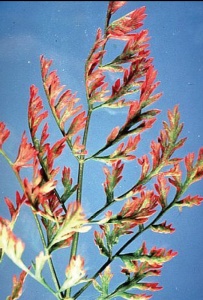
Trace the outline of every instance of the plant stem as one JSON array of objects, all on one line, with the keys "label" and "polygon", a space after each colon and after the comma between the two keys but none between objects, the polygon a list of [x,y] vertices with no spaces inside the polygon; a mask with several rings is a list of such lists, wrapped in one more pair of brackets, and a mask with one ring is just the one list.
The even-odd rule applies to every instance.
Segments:
[{"label": "plant stem", "polygon": [[[76,200],[78,204],[81,204],[82,198],[82,193],[83,179],[84,169],[85,155],[81,155],[79,160],[78,175],[78,180],[77,182],[78,186]],[[92,111],[89,106],[87,117],[84,133],[83,140],[83,144],[85,147],[86,149],[87,139],[89,127]],[[79,234],[77,231],[74,235],[71,247],[70,258],[69,262],[70,261],[72,257],[76,255],[77,251],[78,244],[79,238]],[[71,289],[70,287],[65,293],[68,297],[70,297]]]},{"label": "plant stem", "polygon": [[[78,177],[78,183],[77,198],[77,202],[81,204],[82,188],[83,179],[84,167],[85,157],[83,154],[80,158],[79,162]],[[83,145],[86,147],[88,132],[90,121],[91,116],[93,109],[92,105],[90,104],[87,86],[86,84],[86,96],[88,104],[88,111],[85,129],[84,132],[83,141]],[[79,237],[79,233],[75,233],[74,236],[72,244],[70,260],[75,253],[76,255],[78,243]],[[106,30],[108,26],[110,21],[111,15],[109,11],[107,11],[105,23],[104,35],[104,39],[106,36]],[[86,61],[85,68],[85,82],[87,82],[88,77],[87,68],[88,62],[90,59],[93,53],[93,47]],[[70,297],[71,291],[71,289],[68,289],[66,294]],[[104,50],[106,43],[102,46],[102,50]],[[100,60],[100,66],[102,63],[102,57]]]},{"label": "plant stem", "polygon": [[156,176],[164,166],[164,164],[160,164],[156,169],[152,170],[151,171],[151,172],[142,179],[138,180],[138,182],[131,188],[126,192],[119,196],[113,199],[111,202],[107,203],[101,208],[97,211],[90,217],[89,216],[88,220],[91,221],[97,216],[101,213],[107,208],[114,203],[118,201],[120,201],[129,196],[130,196],[130,193],[137,188],[145,184],[151,180],[152,178],[152,177]]},{"label": "plant stem", "polygon": [[36,277],[28,268],[27,270],[26,270],[29,275],[38,282],[51,292],[58,300],[62,300],[64,298],[62,298],[48,285],[46,283],[43,279],[41,280]]},{"label": "plant stem", "polygon": [[36,214],[34,213],[33,213],[35,221],[36,221],[37,226],[41,239],[45,252],[45,256],[46,254],[49,258],[48,257],[48,262],[52,277],[54,283],[57,290],[60,290],[60,286],[59,281],[57,277],[57,275],[54,267],[53,262],[51,258],[48,250],[46,246],[46,242],[44,236],[41,226],[41,225]]}]

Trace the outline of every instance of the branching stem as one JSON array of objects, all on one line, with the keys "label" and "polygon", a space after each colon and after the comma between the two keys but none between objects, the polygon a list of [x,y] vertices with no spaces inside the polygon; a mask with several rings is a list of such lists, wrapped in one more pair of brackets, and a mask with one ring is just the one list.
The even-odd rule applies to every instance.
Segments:
[{"label": "branching stem", "polygon": [[[179,192],[177,192],[172,202],[165,208],[161,210],[159,214],[155,217],[153,221],[152,221],[145,227],[143,226],[141,230],[138,231],[121,247],[119,249],[111,258],[109,258],[92,277],[92,280],[97,278],[101,272],[103,272],[107,266],[109,266],[115,258],[119,256],[122,252],[124,250],[137,238],[144,232],[149,229],[153,225],[170,209],[172,208],[179,199],[183,193],[184,193],[187,188],[188,187],[184,188]],[[78,298],[92,283],[92,281],[90,281],[80,289],[73,297],[74,300]]]}]

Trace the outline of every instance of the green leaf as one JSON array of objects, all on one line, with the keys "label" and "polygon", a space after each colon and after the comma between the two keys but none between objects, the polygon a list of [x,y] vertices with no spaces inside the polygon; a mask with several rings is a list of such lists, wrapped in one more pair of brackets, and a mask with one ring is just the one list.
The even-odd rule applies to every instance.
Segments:
[{"label": "green leaf", "polygon": [[102,275],[101,273],[100,276],[101,284],[100,284],[95,280],[93,281],[93,285],[101,294],[98,300],[102,300],[109,295],[109,285],[111,280],[113,276],[113,274],[111,272],[110,266],[107,266],[104,271]]},{"label": "green leaf", "polygon": [[78,185],[76,185],[72,188],[66,188],[65,191],[61,197],[61,202],[64,203],[66,202],[69,197],[70,199],[70,197],[77,189]]},{"label": "green leaf", "polygon": [[94,239],[95,243],[98,247],[100,251],[101,254],[106,256],[109,257],[109,252],[106,247],[105,248],[103,237],[104,239],[104,233],[102,233],[100,234],[99,232],[95,231],[94,234]]},{"label": "green leaf", "polygon": [[70,176],[70,168],[64,167],[62,174],[62,181],[64,188],[64,192],[62,196],[61,197],[61,202],[65,203],[65,202],[76,190],[78,186],[79,185],[74,185],[76,186],[72,187],[72,182],[73,181],[71,177]]},{"label": "green leaf", "polygon": [[142,247],[135,252],[133,253],[120,254],[119,257],[125,262],[128,260],[138,260],[141,262],[146,262],[153,265],[154,263],[158,264],[162,264],[170,260],[177,255],[177,252],[171,251],[173,250],[168,250],[168,251],[164,248],[159,248],[153,247],[147,254],[147,251],[145,243],[143,243]]},{"label": "green leaf", "polygon": [[104,189],[107,196],[107,203],[109,203],[113,200],[114,190],[116,186],[122,178],[122,176],[121,174],[123,170],[124,164],[120,161],[122,160],[118,160],[117,162],[112,164],[112,174],[110,171],[106,166],[103,169],[104,172],[106,176],[106,179],[103,185],[104,185]]}]

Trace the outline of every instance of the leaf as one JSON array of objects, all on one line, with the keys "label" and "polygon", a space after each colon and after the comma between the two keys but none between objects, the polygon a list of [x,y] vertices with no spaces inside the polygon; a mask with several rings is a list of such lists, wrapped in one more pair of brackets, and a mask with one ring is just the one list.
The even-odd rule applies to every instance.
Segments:
[{"label": "leaf", "polygon": [[[86,119],[84,116],[85,112],[79,112],[83,105],[75,106],[80,99],[76,97],[76,93],[74,94],[69,90],[63,91],[65,86],[62,86],[56,71],[48,72],[51,65],[53,61],[46,60],[42,55],[41,60],[42,77],[44,86],[52,112],[61,131],[64,136],[66,136],[65,129],[65,123],[72,117],[77,113],[80,113],[76,116],[75,116],[70,125],[68,131],[67,129],[68,135],[69,140],[79,131],[84,128]],[[62,90],[63,92],[61,96]]]},{"label": "leaf", "polygon": [[142,247],[136,251],[137,252],[124,254],[119,255],[120,258],[125,261],[126,260],[138,260],[142,262],[146,262],[152,265],[155,263],[156,264],[162,264],[170,260],[177,255],[177,252],[173,252],[172,250],[167,250],[163,248],[159,248],[153,247],[147,255],[147,251],[145,243],[143,243]]},{"label": "leaf", "polygon": [[5,220],[7,219],[0,218],[0,249],[19,267],[25,271],[27,271],[28,270],[21,259],[25,246],[23,242],[18,238],[16,237],[9,227],[9,221]]},{"label": "leaf", "polygon": [[1,149],[4,142],[6,141],[10,134],[10,132],[7,128],[6,130],[6,125],[2,122],[0,122],[0,149]]},{"label": "leaf", "polygon": [[12,291],[11,295],[6,298],[6,300],[16,300],[20,298],[23,292],[23,285],[27,276],[27,272],[26,271],[22,271],[20,274],[20,275],[18,279],[16,275],[13,276],[13,284]]},{"label": "leaf", "polygon": [[42,100],[38,95],[37,97],[38,89],[38,88],[33,85],[30,88],[30,98],[28,106],[28,117],[29,127],[31,132],[31,136],[34,138],[37,131],[41,123],[48,115],[48,111],[40,112],[44,109]]},{"label": "leaf", "polygon": [[81,144],[80,139],[81,141],[81,136],[77,136],[75,139],[75,140],[72,145],[72,151],[75,156],[85,155],[87,154],[87,150],[85,149],[85,145]]},{"label": "leaf", "polygon": [[[133,138],[134,137],[130,137],[125,146],[124,142],[118,145],[118,146],[114,151],[113,153],[107,156],[94,156],[94,159],[106,162],[107,163],[114,163],[120,160],[132,160],[136,158],[136,156],[132,154],[130,154],[130,152],[135,151],[140,140],[140,135],[138,135]],[[114,141],[115,143],[116,139],[116,137]]]},{"label": "leaf", "polygon": [[110,160],[112,161],[114,159],[119,159],[132,160],[136,158],[136,156],[134,155],[130,155],[129,153],[136,150],[137,146],[140,141],[140,135],[138,135],[133,138],[134,137],[130,137],[127,142],[126,147],[122,142],[110,156]]},{"label": "leaf", "polygon": [[76,184],[73,188],[72,185],[72,181],[73,181],[71,177],[70,176],[70,168],[64,167],[62,174],[62,181],[64,188],[64,192],[62,196],[61,195],[61,200],[63,203],[76,191],[77,187],[77,185]]},{"label": "leaf", "polygon": [[56,71],[55,70],[51,72],[47,75],[47,76],[43,82],[44,84],[45,91],[48,97],[48,99],[51,109],[53,108],[53,112],[58,98],[62,91],[64,90],[65,86],[60,84],[60,81]]},{"label": "leaf", "polygon": [[97,231],[95,231],[94,234],[94,241],[96,245],[97,245],[99,249],[101,254],[105,256],[109,257],[109,250],[107,250],[106,246],[105,248],[104,240],[104,236],[105,238],[104,232],[100,233]]},{"label": "leaf", "polygon": [[119,295],[125,299],[134,300],[146,300],[151,299],[152,296],[151,295],[141,294],[134,294],[123,292],[125,293],[122,293]]},{"label": "leaf", "polygon": [[113,72],[113,73],[120,72],[124,72],[125,69],[122,67],[112,63],[110,63],[106,65],[102,65],[100,68],[101,70]]},{"label": "leaf", "polygon": [[118,126],[114,128],[111,132],[107,138],[107,144],[109,144],[113,142],[117,137],[119,132],[119,127]]},{"label": "leaf", "polygon": [[160,143],[158,143],[154,141],[152,141],[151,144],[151,149],[150,153],[152,158],[152,169],[156,169],[160,163],[161,161],[161,147]]},{"label": "leaf", "polygon": [[111,202],[113,200],[113,196],[114,190],[116,186],[122,178],[121,174],[124,166],[125,165],[121,163],[121,160],[120,160],[115,163],[112,164],[112,174],[107,167],[104,167],[103,170],[106,176],[106,179],[103,185],[104,185],[104,189],[107,197],[107,202]]},{"label": "leaf", "polygon": [[13,162],[13,167],[19,174],[20,169],[24,167],[34,166],[33,165],[32,163],[29,163],[29,161],[35,158],[37,153],[31,143],[28,143],[27,136],[26,138],[25,131],[22,136],[22,139],[18,150],[18,154],[16,159],[14,163]]},{"label": "leaf", "polygon": [[114,38],[119,37],[125,35],[130,32],[137,29],[143,25],[142,23],[143,19],[147,16],[143,13],[145,12],[145,7],[141,7],[141,8],[135,10],[118,19],[114,21],[108,26],[107,30],[107,34],[108,38]]},{"label": "leaf", "polygon": [[158,291],[162,289],[162,287],[157,284],[159,283],[135,283],[137,284],[133,285],[133,287],[141,290],[147,290],[154,291]]},{"label": "leaf", "polygon": [[187,180],[189,184],[191,184],[202,179],[203,177],[203,148],[200,148],[199,150],[198,157],[196,163],[194,163],[194,157],[195,157],[194,153],[189,153],[185,158],[185,160],[184,160],[187,171]]},{"label": "leaf", "polygon": [[155,209],[158,203],[155,195],[153,191],[146,191],[141,190],[141,197],[132,197],[132,200],[128,199],[125,203],[118,215],[112,217],[108,222],[112,222],[120,224],[124,224],[130,222],[128,223],[132,226],[129,228],[132,228],[136,226],[144,223],[148,220],[150,216],[154,214],[156,211]]},{"label": "leaf", "polygon": [[113,15],[115,12],[127,3],[127,1],[109,1],[108,10],[109,14]]},{"label": "leaf", "polygon": [[107,266],[102,274],[99,275],[100,277],[101,284],[100,284],[95,280],[93,280],[93,285],[100,293],[100,298],[99,296],[98,300],[106,299],[104,298],[107,297],[109,292],[109,285],[111,280],[113,276],[113,274],[111,272],[110,266]]},{"label": "leaf", "polygon": [[140,178],[140,180],[143,180],[147,175],[150,169],[150,163],[149,159],[147,155],[144,155],[140,158],[138,158],[138,162],[141,166],[142,168],[142,172]]},{"label": "leaf", "polygon": [[199,206],[203,200],[203,197],[201,197],[197,195],[193,196],[190,195],[186,197],[181,200],[176,202],[175,205],[175,206],[182,207],[188,207]]},{"label": "leaf", "polygon": [[74,118],[67,132],[67,133],[68,138],[71,138],[76,134],[82,129],[85,127],[87,117],[85,117],[85,112],[82,112]]},{"label": "leaf", "polygon": [[82,282],[89,281],[84,279],[85,275],[84,264],[84,259],[79,255],[75,256],[72,256],[72,257],[68,266],[67,267],[65,272],[66,278],[60,289],[60,291],[63,291],[78,284]]},{"label": "leaf", "polygon": [[44,267],[45,263],[46,263],[50,256],[48,255],[46,255],[41,251],[37,257],[36,256],[35,263],[33,263],[33,265],[35,272],[35,276],[39,281],[44,278],[42,276],[42,271]]},{"label": "leaf", "polygon": [[[172,174],[172,175],[173,176],[168,179],[171,184],[174,185],[177,190],[177,192],[180,192],[183,186],[182,183],[182,172],[179,164],[177,164],[175,165],[176,169],[176,174]],[[178,177],[177,175],[178,173]]]},{"label": "leaf", "polygon": [[16,221],[18,216],[19,216],[20,209],[21,207],[25,202],[26,198],[24,194],[23,194],[22,198],[20,195],[18,191],[16,193],[16,209],[14,206],[12,202],[9,198],[5,197],[5,201],[10,213],[11,217],[11,229],[12,227]]},{"label": "leaf", "polygon": [[167,181],[163,173],[157,175],[157,183],[154,185],[157,192],[158,192],[158,196],[157,198],[159,202],[163,209],[167,206],[167,198],[170,188],[167,184]]},{"label": "leaf", "polygon": [[145,43],[149,40],[148,31],[149,30],[142,30],[142,31],[138,33],[134,33],[127,36],[126,34],[126,38],[127,42],[124,48],[122,53],[115,58],[108,66],[116,68],[123,68],[117,65],[119,65],[125,63],[133,62],[137,59],[141,59],[144,56],[148,56],[149,52],[147,49],[149,45]]},{"label": "leaf", "polygon": [[83,105],[80,105],[75,107],[76,104],[80,99],[76,97],[76,92],[74,95],[70,90],[66,90],[60,97],[56,105],[55,106],[55,111],[57,116],[59,120],[60,129],[63,131],[65,130],[65,124],[67,121],[69,119],[81,110],[82,106]]},{"label": "leaf", "polygon": [[68,205],[67,211],[64,219],[62,224],[60,224],[60,226],[56,232],[56,233],[50,242],[49,246],[47,247],[50,249],[50,253],[52,250],[52,246],[59,242],[61,242],[68,239],[73,236],[76,232],[85,232],[89,230],[91,226],[85,226],[88,222],[83,212],[81,205],[76,202],[73,202]]},{"label": "leaf", "polygon": [[[150,100],[150,97],[153,92],[158,86],[160,82],[158,82],[154,83],[155,80],[157,75],[157,71],[155,70],[153,65],[150,65],[146,73],[146,78],[141,87],[140,104],[142,108],[143,108],[150,104],[155,100],[157,101],[161,96],[162,94],[160,93],[152,97]],[[151,100],[153,99],[153,101]],[[153,98],[154,97],[154,100]]]},{"label": "leaf", "polygon": [[166,225],[166,221],[160,224],[156,224],[151,226],[151,230],[155,232],[167,234],[169,233],[170,234],[174,232],[175,230],[176,229],[172,227],[172,224]]},{"label": "leaf", "polygon": [[42,75],[42,79],[45,80],[47,76],[48,71],[50,67],[52,64],[52,60],[45,59],[43,55],[40,56],[41,71]]}]

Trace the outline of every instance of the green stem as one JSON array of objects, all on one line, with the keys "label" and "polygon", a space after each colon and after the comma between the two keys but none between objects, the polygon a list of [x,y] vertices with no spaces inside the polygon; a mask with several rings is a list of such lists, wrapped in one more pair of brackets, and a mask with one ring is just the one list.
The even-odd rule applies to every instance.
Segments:
[{"label": "green stem", "polygon": [[[78,179],[77,201],[76,202],[81,203],[82,192],[82,188],[84,169],[85,157],[86,156],[82,155],[79,160]],[[88,133],[90,121],[91,116],[93,109],[92,105],[90,104],[87,86],[86,87],[86,96],[88,104],[88,111],[85,129],[84,132],[83,141],[83,145],[86,147]],[[75,233],[72,244],[70,259],[74,255],[76,255],[79,237],[79,233]],[[88,62],[91,57],[93,53],[93,47],[86,61],[85,68],[85,82],[87,82],[88,76],[87,72],[87,68]],[[106,37],[106,30],[109,24],[111,15],[107,10],[105,25],[105,28],[104,33],[105,31],[104,37]],[[70,297],[71,291],[71,289],[67,289],[66,296],[67,294],[69,298]],[[102,50],[104,50],[106,43],[102,46]],[[100,64],[101,65],[102,63],[102,59],[101,57]]]},{"label": "green stem", "polygon": [[[33,213],[37,226],[40,236],[45,252],[45,256],[46,254],[49,258],[48,257],[48,262],[52,277],[54,283],[57,290],[60,290],[60,286],[59,281],[57,277],[57,275],[54,267],[53,262],[50,256],[50,254],[46,246],[46,242],[44,236],[41,226],[41,225],[36,214],[34,213]],[[62,293],[61,296],[63,296]]]},{"label": "green stem", "polygon": [[[83,155],[81,155],[79,159],[78,177],[78,181],[77,198],[76,197],[77,202],[81,204],[82,190],[83,179],[84,169],[85,156]],[[84,132],[83,141],[83,145],[86,147],[89,127],[91,116],[93,110],[92,105],[89,104],[89,97],[87,87],[86,88],[86,96],[88,104],[88,111],[86,123]],[[72,256],[76,255],[77,251],[79,237],[79,233],[75,233],[74,236],[71,248],[70,259],[71,261]],[[92,50],[90,52],[86,61],[85,68],[85,82],[87,82],[88,76],[87,72],[87,68],[88,62],[91,57],[93,53],[93,47]],[[71,293],[71,288],[69,288],[66,292],[66,294],[69,298]],[[107,17],[106,16],[106,21],[105,28],[107,28],[109,22],[109,18]],[[105,46],[104,44],[103,48],[103,50]]]},{"label": "green stem", "polygon": [[3,149],[0,149],[0,152],[5,159],[12,168],[13,163],[12,162],[7,155]]},{"label": "green stem", "polygon": [[[76,199],[77,203],[81,204],[82,200],[82,192],[83,180],[84,168],[85,156],[83,155],[81,155],[79,160],[78,175],[78,186]],[[89,127],[92,111],[90,107],[89,106],[87,117],[86,124],[84,132],[83,140],[83,144],[85,147],[86,149],[87,139]],[[77,231],[74,235],[72,245],[71,244],[70,261],[72,257],[76,255],[78,246],[79,237],[79,233]],[[65,294],[69,297],[70,297],[71,289],[70,287],[66,292]]]},{"label": "green stem", "polygon": [[36,277],[29,269],[26,269],[26,271],[29,275],[30,276],[42,285],[52,293],[58,300],[62,300],[64,298],[62,298],[57,294],[59,293],[57,293],[48,285],[46,283],[43,279],[41,280]]},{"label": "green stem", "polygon": [[88,218],[89,223],[90,222],[101,213],[107,208],[115,202],[115,200],[111,201],[110,203],[106,203],[102,208],[95,212],[92,216]]}]

